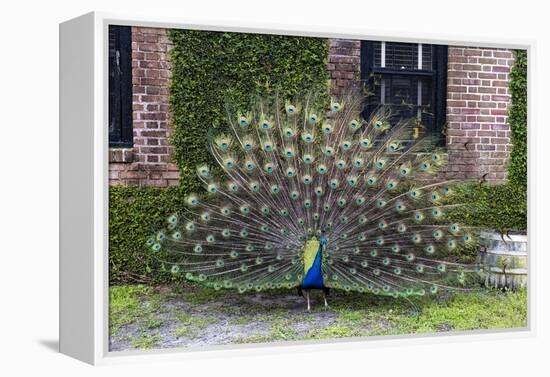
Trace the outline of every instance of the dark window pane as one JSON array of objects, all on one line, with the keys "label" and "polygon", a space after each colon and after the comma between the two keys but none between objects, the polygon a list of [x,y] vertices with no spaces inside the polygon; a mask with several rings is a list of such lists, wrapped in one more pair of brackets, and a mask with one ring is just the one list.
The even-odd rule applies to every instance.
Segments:
[{"label": "dark window pane", "polygon": [[382,108],[392,114],[391,121],[395,123],[401,120],[410,120],[415,121],[422,125],[421,132],[440,134],[445,120],[447,47],[424,44],[363,41],[361,55],[361,77],[367,82],[372,94],[367,100],[364,115],[368,117],[376,113],[378,109]]},{"label": "dark window pane", "polygon": [[132,86],[131,63],[131,28],[127,26],[117,26],[109,25],[109,32],[108,40],[109,78],[109,145],[112,147],[129,147],[133,146],[132,112]]},{"label": "dark window pane", "polygon": [[433,50],[434,50],[432,45],[423,44],[422,47],[422,69],[425,70],[432,70],[433,62]]}]

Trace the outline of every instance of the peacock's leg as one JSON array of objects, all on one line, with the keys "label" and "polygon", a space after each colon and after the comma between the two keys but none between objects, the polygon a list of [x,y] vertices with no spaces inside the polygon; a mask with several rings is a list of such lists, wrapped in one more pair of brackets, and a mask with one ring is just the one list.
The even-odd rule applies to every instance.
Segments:
[{"label": "peacock's leg", "polygon": [[306,290],[306,295],[307,307],[307,311],[310,312],[311,310],[310,303],[310,299],[309,290]]},{"label": "peacock's leg", "polygon": [[324,302],[325,308],[326,311],[327,309],[328,311],[329,307],[327,299],[327,295],[328,296],[330,291],[329,288],[325,287],[322,288]]}]

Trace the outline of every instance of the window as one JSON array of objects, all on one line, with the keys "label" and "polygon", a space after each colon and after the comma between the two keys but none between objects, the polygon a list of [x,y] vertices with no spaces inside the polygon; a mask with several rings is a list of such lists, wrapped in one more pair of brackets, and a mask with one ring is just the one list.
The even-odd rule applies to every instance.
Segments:
[{"label": "window", "polygon": [[445,121],[446,99],[447,47],[438,45],[384,42],[362,41],[361,48],[361,77],[368,85],[373,94],[367,98],[364,116],[368,117],[382,106],[390,110],[393,122],[402,119],[415,119],[426,128],[418,128],[416,132],[423,132],[439,136],[443,142],[442,132]]},{"label": "window", "polygon": [[117,26],[109,25],[109,146],[117,148],[127,148],[133,146],[132,113],[132,94],[131,49],[131,28],[128,26]]}]

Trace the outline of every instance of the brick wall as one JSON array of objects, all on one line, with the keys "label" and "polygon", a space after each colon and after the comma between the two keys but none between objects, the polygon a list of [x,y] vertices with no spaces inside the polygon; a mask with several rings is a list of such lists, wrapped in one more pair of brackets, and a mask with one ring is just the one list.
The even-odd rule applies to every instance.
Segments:
[{"label": "brick wall", "polygon": [[[444,174],[448,178],[478,178],[484,175],[488,181],[501,182],[506,179],[506,162],[511,148],[510,139],[510,128],[506,121],[510,97],[508,89],[509,73],[514,59],[511,50],[462,47],[449,47],[448,67],[447,120],[446,141],[449,158],[449,163]],[[179,172],[172,158],[175,149],[168,142],[171,129],[169,115],[168,95],[170,75],[169,51],[171,47],[166,29],[132,27],[133,121],[134,147],[129,149],[110,149],[109,184],[160,186],[176,185],[179,179]],[[336,96],[360,77],[360,40],[330,39],[328,65],[331,83],[331,94]]]},{"label": "brick wall", "polygon": [[360,67],[360,40],[330,39],[329,42],[328,70],[330,75],[331,85],[331,95],[337,96],[342,93],[343,90],[351,85],[354,81],[359,79]]},{"label": "brick wall", "polygon": [[510,95],[508,87],[509,75],[513,61],[513,55],[511,50],[462,47],[449,47],[448,59],[447,118],[446,142],[449,158],[446,176],[450,178],[475,178],[483,176],[490,181],[498,182],[506,179],[506,162],[511,149],[510,136],[510,128],[507,122],[507,113],[510,102]]},{"label": "brick wall", "polygon": [[179,172],[172,158],[174,148],[169,145],[168,139],[170,135],[169,102],[168,94],[170,75],[169,51],[171,46],[166,29],[154,28],[132,27],[132,69],[133,91],[133,124],[134,146],[128,149],[110,149],[109,158],[109,180],[111,185],[154,186],[165,186],[178,184]]}]

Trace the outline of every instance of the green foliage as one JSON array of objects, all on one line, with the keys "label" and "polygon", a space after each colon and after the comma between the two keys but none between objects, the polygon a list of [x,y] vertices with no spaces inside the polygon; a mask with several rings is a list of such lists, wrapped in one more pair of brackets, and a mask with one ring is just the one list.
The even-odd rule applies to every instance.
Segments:
[{"label": "green foliage", "polygon": [[206,147],[208,133],[213,129],[222,130],[227,126],[225,105],[227,101],[246,111],[255,95],[264,95],[277,92],[283,98],[292,98],[302,92],[310,90],[321,93],[328,93],[328,72],[326,68],[328,53],[328,43],[326,39],[275,35],[213,32],[186,30],[172,30],[170,36],[174,46],[171,51],[172,71],[172,82],[170,92],[170,100],[174,128],[173,143],[175,147],[175,157],[181,173],[181,184],[184,192],[197,191],[200,186],[194,172],[198,163],[214,163]]},{"label": "green foliage", "polygon": [[223,129],[226,124],[225,102],[230,101],[238,106],[247,107],[255,95],[263,94],[267,91],[278,92],[282,98],[291,98],[303,91],[311,90],[327,94],[328,72],[326,68],[328,53],[328,43],[326,39],[287,36],[178,30],[173,30],[170,35],[174,46],[171,52],[172,72],[170,99],[174,132],[172,141],[175,147],[175,158],[181,173],[180,188],[152,188],[110,187],[109,247],[110,277],[111,282],[138,281],[169,281],[173,279],[170,273],[153,271],[152,259],[145,254],[144,243],[153,230],[161,225],[169,215],[182,206],[184,195],[199,190],[200,185],[196,175],[196,166],[201,163],[214,163],[207,149],[208,132],[214,129]]},{"label": "green foliage", "polygon": [[526,230],[527,224],[527,193],[525,187],[521,185],[517,185],[510,182],[503,185],[485,185],[473,184],[465,185],[455,188],[456,192],[452,200],[458,203],[467,203],[467,206],[455,208],[447,213],[448,217],[455,221],[472,226],[493,229],[504,232],[511,230],[519,231]]},{"label": "green foliage", "polygon": [[511,128],[513,147],[511,154],[510,163],[508,170],[508,177],[511,184],[526,187],[527,185],[527,50],[518,50],[515,54],[515,63],[510,75],[510,87],[512,104],[509,111],[509,121]]},{"label": "green foliage", "polygon": [[145,242],[154,230],[165,222],[167,217],[183,206],[183,198],[178,188],[130,187],[116,186],[109,189],[109,252],[110,282],[136,281],[140,282],[161,281],[170,281],[173,275],[168,272],[153,271],[152,259],[146,254]]}]

